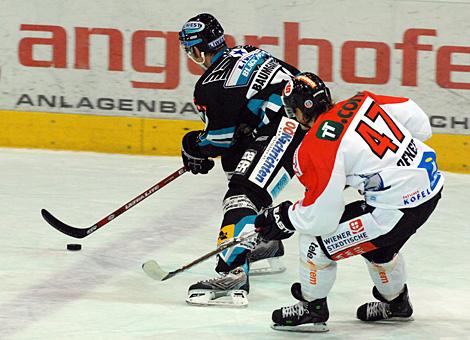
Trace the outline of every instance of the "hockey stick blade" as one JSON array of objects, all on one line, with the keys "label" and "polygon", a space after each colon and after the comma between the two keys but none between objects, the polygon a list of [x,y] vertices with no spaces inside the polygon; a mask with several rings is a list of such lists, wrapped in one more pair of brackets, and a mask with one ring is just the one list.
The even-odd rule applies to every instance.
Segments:
[{"label": "hockey stick blade", "polygon": [[158,281],[163,281],[168,279],[175,275],[175,274],[171,275],[172,273],[167,272],[162,269],[161,268],[157,262],[153,260],[150,260],[142,264],[142,268],[145,273],[151,278]]},{"label": "hockey stick blade", "polygon": [[45,209],[41,209],[41,213],[44,219],[53,227],[59,231],[69,236],[76,238],[83,238],[89,235],[90,231],[94,226],[87,228],[76,228],[66,224],[59,220],[50,213]]},{"label": "hockey stick blade", "polygon": [[237,245],[246,241],[257,234],[257,230],[253,230],[220,245],[214,250],[196,259],[190,263],[182,266],[174,271],[168,272],[164,271],[160,266],[155,260],[150,260],[144,263],[142,266],[143,271],[151,278],[158,281],[164,281],[171,278],[179,273],[183,272],[204,261],[221,252],[226,249]]}]

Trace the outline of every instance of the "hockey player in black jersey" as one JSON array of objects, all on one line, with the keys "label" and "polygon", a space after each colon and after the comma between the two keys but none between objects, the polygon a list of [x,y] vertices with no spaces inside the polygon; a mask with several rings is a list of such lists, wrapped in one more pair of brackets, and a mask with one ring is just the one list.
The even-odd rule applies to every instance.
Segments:
[{"label": "hockey player in black jersey", "polygon": [[[255,215],[272,204],[273,200],[294,175],[292,164],[293,153],[305,134],[296,121],[287,117],[281,97],[284,86],[299,70],[274,57],[264,50],[251,46],[226,47],[223,28],[212,15],[204,13],[187,20],[179,34],[180,42],[187,55],[205,70],[195,86],[194,102],[205,125],[204,131],[192,131],[186,134],[182,141],[182,156],[185,166],[194,174],[207,174],[214,166],[213,158],[220,157],[222,166],[229,180],[228,189],[223,201],[223,218],[219,233],[218,244],[253,229]],[[228,249],[218,256],[216,270],[220,275],[216,278],[198,282],[189,287],[187,302],[191,304],[225,304],[246,305],[249,288],[248,276],[250,263],[266,258],[272,267],[260,269],[258,273],[280,272],[286,269],[276,259],[284,254],[283,246],[280,241],[253,240],[254,243]],[[228,295],[231,299],[218,299]]]}]

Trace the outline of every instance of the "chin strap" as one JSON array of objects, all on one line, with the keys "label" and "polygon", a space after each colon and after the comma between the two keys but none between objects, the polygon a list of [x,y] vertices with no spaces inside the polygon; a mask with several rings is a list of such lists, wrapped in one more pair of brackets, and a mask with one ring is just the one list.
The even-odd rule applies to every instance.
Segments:
[{"label": "chin strap", "polygon": [[207,70],[208,67],[204,64],[205,62],[205,53],[203,52],[201,52],[202,61],[198,61],[193,55],[194,54],[190,53],[189,56],[191,59],[205,70]]}]

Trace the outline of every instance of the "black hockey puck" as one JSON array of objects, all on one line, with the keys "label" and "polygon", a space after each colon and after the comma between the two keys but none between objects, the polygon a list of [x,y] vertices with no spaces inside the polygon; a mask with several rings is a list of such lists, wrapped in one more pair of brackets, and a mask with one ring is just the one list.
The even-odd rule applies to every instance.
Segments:
[{"label": "black hockey puck", "polygon": [[77,251],[81,250],[82,247],[81,244],[67,244],[67,250],[73,251]]}]

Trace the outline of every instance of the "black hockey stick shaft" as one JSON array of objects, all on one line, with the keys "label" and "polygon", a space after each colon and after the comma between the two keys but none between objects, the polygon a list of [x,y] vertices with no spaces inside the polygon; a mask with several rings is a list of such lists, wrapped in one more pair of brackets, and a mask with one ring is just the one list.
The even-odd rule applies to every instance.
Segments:
[{"label": "black hockey stick shaft", "polygon": [[46,210],[42,208],[41,213],[44,219],[54,228],[63,233],[76,238],[83,238],[91,234],[113,220],[117,217],[133,207],[166,185],[186,172],[187,170],[184,166],[179,169],[128,202],[116,210],[104,217],[96,223],[87,228],[77,228],[66,224],[59,220]]},{"label": "black hockey stick shaft", "polygon": [[[187,270],[198,264],[227,249],[237,245],[246,241],[251,238],[257,234],[257,230],[253,230],[248,232],[220,245],[215,249],[205,254],[191,262],[175,270],[170,272],[166,272],[161,269],[157,262],[151,260],[143,264],[142,266],[145,272],[151,277],[157,280],[163,281],[171,278],[178,274]],[[146,265],[150,263],[152,264],[146,270]]]}]

